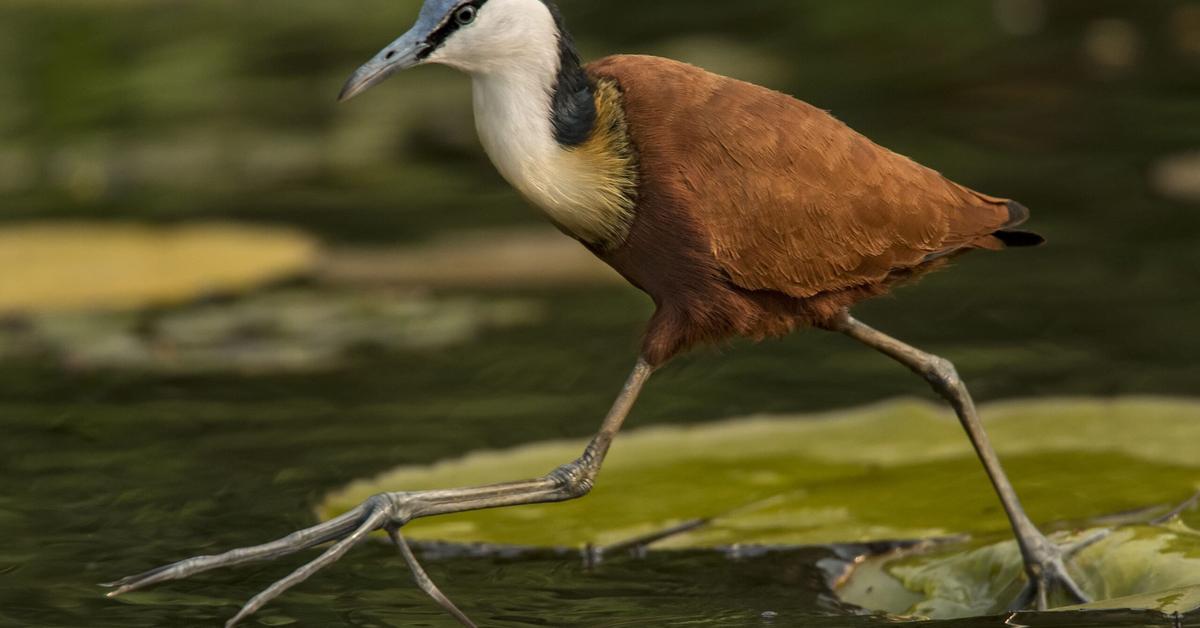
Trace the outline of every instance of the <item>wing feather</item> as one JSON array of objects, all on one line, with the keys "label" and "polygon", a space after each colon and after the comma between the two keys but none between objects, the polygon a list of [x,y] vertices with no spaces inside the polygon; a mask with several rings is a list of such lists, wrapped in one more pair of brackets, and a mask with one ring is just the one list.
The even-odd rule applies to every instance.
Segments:
[{"label": "wing feather", "polygon": [[744,289],[777,291],[801,298],[886,280],[890,274],[922,265],[934,257],[958,249],[990,245],[992,233],[1009,225],[1009,201],[979,194],[954,183],[934,171],[873,143],[826,112],[786,95],[759,86],[719,76],[682,63],[652,57],[617,56],[592,64],[590,72],[616,79],[622,86],[631,134],[641,153],[644,184],[665,187],[707,236],[713,258],[730,280]]}]

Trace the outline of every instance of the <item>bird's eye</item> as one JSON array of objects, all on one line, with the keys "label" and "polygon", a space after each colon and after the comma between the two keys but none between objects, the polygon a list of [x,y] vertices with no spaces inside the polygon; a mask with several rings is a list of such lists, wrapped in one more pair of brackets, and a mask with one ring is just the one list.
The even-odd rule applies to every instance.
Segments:
[{"label": "bird's eye", "polygon": [[475,21],[477,14],[477,10],[475,6],[468,5],[457,10],[455,17],[456,22],[461,26],[465,26],[470,24]]}]

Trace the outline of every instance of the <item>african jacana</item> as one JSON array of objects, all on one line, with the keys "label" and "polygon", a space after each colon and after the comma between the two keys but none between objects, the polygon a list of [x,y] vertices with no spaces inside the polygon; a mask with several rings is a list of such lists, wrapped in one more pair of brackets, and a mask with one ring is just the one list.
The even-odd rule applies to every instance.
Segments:
[{"label": "african jacana", "polygon": [[738,336],[763,339],[809,326],[842,333],[897,360],[927,380],[953,406],[987,470],[1019,541],[1029,581],[1016,604],[1046,606],[1048,593],[1057,586],[1081,601],[1086,597],[1068,574],[1063,561],[1072,554],[1049,541],[1026,515],[983,430],[968,390],[949,361],[906,345],[850,317],[848,307],[941,266],[950,258],[971,250],[1040,245],[1042,237],[1013,229],[1029,217],[1019,203],[977,193],[866,139],[825,112],[783,94],[671,60],[646,56],[612,56],[583,67],[557,8],[550,0],[426,0],[414,27],[353,74],[340,96],[345,101],[409,67],[435,62],[462,70],[472,77],[477,128],[484,148],[501,174],[564,233],[577,240],[651,297],[658,307],[646,330],[640,359],[606,419],[582,456],[541,478],[492,486],[379,495],[343,516],[269,544],[184,561],[116,582],[114,595],[217,568],[281,556],[336,540],[323,555],[258,595],[228,625],[232,625],[340,557],[374,530],[387,529],[426,590],[465,624],[470,624],[424,575],[397,529],[417,518],[482,509],[577,499],[590,491],[615,436],[650,374],[684,350]]}]

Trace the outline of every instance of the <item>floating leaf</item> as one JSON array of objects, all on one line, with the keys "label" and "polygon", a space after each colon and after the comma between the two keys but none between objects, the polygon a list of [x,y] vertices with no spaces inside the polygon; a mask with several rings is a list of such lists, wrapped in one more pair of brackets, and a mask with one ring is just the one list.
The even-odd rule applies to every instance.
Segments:
[{"label": "floating leaf", "polygon": [[[619,440],[592,496],[575,502],[478,512],[414,522],[406,531],[415,539],[525,546],[605,546],[666,530],[692,519],[706,522],[653,542],[655,548],[701,548],[744,544],[777,545],[823,544],[942,537],[967,533],[976,541],[871,558],[841,580],[839,593],[847,602],[900,616],[957,618],[1003,611],[1022,587],[1022,563],[1006,519],[956,419],[940,406],[914,401],[898,401],[855,411],[815,416],[752,418],[698,427],[660,427],[631,432]],[[1200,403],[1157,399],[1130,399],[1114,401],[1032,401],[991,405],[983,410],[989,430],[1031,515],[1040,522],[1088,522],[1110,513],[1127,513],[1111,522],[1126,525],[1071,563],[1081,585],[1096,598],[1110,601],[1074,609],[1130,608],[1185,612],[1200,607],[1200,536],[1179,519],[1170,527],[1146,524],[1169,504],[1181,502],[1200,485],[1200,458],[1193,449],[1200,436]],[[338,515],[376,492],[469,486],[537,476],[579,455],[584,441],[541,443],[503,452],[485,452],[425,467],[404,467],[370,481],[358,482],[329,497],[321,508],[323,516]]]},{"label": "floating leaf", "polygon": [[317,247],[313,239],[293,230],[228,224],[165,228],[130,225],[60,224],[55,223],[6,227],[0,231],[0,284],[0,313],[21,313],[89,309],[130,309],[173,304],[205,296],[243,291],[303,272],[315,263]]},{"label": "floating leaf", "polygon": [[1106,610],[1139,609],[1155,610],[1168,615],[1192,613],[1200,608],[1200,585],[1194,585],[1180,588],[1134,595],[1106,600],[1078,606],[1065,608],[1059,610]]},{"label": "floating leaf", "polygon": [[[751,544],[791,545],[921,538],[966,533],[982,536],[1007,533],[1008,523],[956,419],[940,406],[916,401],[900,401],[854,411],[816,416],[752,418],[692,428],[657,427],[629,433],[619,438],[594,492],[588,498],[568,503],[479,512],[414,522],[407,531],[415,539],[535,546],[606,545],[696,519],[712,519],[710,525],[660,541],[655,547],[688,548]],[[1038,521],[1080,521],[1102,515],[1181,501],[1200,484],[1200,459],[1193,444],[1200,441],[1200,403],[1130,398],[1117,401],[1043,401],[996,404],[983,409],[988,428],[1031,515]],[[319,511],[327,517],[345,511],[377,492],[470,486],[539,476],[579,455],[585,442],[546,442],[503,452],[486,452],[428,466],[400,468],[373,480],[358,482],[329,497]]]},{"label": "floating leaf", "polygon": [[[1023,584],[1021,556],[1014,540],[1008,540],[969,549],[949,546],[935,552],[903,553],[872,558],[860,565],[838,591],[844,601],[900,616],[951,619],[991,614],[1005,610],[1018,595]],[[1109,537],[1084,551],[1069,563],[1069,570],[1087,594],[1100,602],[1074,606],[1061,606],[1056,610],[1151,610],[1171,614],[1200,610],[1200,533],[1180,524],[1173,527],[1144,525],[1116,529]],[[1063,543],[1076,542],[1104,530],[1095,529],[1056,539]],[[1066,600],[1052,600],[1062,605]]]},{"label": "floating leaf", "polygon": [[443,348],[467,342],[487,329],[517,326],[541,319],[538,304],[527,300],[493,300],[466,297],[444,298],[424,294],[375,288],[354,290],[275,290],[225,302],[199,305],[150,314],[76,312],[43,314],[26,318],[25,324],[0,328],[0,358],[50,355],[74,367],[140,369],[176,373],[194,373],[232,371],[265,372],[316,370],[336,365],[357,350],[365,348],[393,350],[426,350]]}]

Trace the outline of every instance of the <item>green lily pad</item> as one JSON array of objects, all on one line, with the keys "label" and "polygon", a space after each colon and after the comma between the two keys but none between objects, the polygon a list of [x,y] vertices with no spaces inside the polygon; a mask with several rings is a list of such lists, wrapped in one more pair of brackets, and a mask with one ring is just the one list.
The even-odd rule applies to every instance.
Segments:
[{"label": "green lily pad", "polygon": [[537,303],[529,300],[439,297],[419,292],[378,289],[345,290],[280,289],[261,292],[233,300],[174,308],[152,313],[102,312],[53,312],[24,317],[21,324],[0,326],[0,359],[51,358],[75,368],[102,369],[136,369],[170,373],[253,372],[257,373],[313,371],[337,366],[365,347],[392,350],[435,350],[464,343],[489,330],[530,324],[543,317]]},{"label": "green lily pad", "polygon": [[1109,610],[1138,609],[1155,610],[1167,615],[1184,614],[1191,613],[1200,608],[1200,585],[1192,586],[1120,597],[1073,607],[1067,607],[1059,610]]},{"label": "green lily pad", "polygon": [[[904,552],[866,559],[839,587],[839,596],[846,602],[900,616],[939,619],[953,619],[1001,612],[1017,597],[1023,584],[1022,561],[1015,541],[1010,540],[969,548],[944,546],[937,551]],[[1200,533],[1177,521],[1173,526],[1138,525],[1112,530],[1110,536],[1079,554],[1067,567],[1088,596],[1101,601],[1066,607],[1064,599],[1052,600],[1060,611],[1137,609],[1158,611],[1167,614],[1191,612],[1200,608]],[[1064,543],[1075,542],[1106,530],[1092,529],[1056,539]]]},{"label": "green lily pad", "polygon": [[[699,548],[743,544],[796,545],[927,538],[967,533],[980,538],[1007,534],[1008,523],[954,415],[937,405],[905,399],[854,411],[810,416],[748,418],[698,427],[657,427],[633,431],[619,438],[593,494],[575,502],[470,513],[414,522],[406,532],[415,539],[508,545],[573,547],[616,543],[695,519],[712,519],[709,524],[656,543],[656,548]],[[1200,485],[1200,459],[1194,444],[1200,441],[1200,403],[1161,399],[1124,399],[1115,401],[1077,400],[1014,402],[990,405],[983,410],[989,431],[1030,514],[1039,522],[1082,522],[1098,516],[1182,501]],[[484,452],[432,465],[400,468],[374,479],[357,482],[329,496],[318,511],[325,518],[346,511],[374,493],[478,485],[538,476],[579,455],[586,441],[539,443],[503,452]]]},{"label": "green lily pad", "polygon": [[[651,545],[657,549],[700,548],[750,544],[790,546],[966,536],[970,541],[924,543],[906,551],[867,558],[837,581],[843,601],[901,617],[949,619],[1003,612],[1023,585],[1021,558],[993,491],[952,413],[932,403],[903,400],[853,411],[810,416],[748,418],[698,427],[657,427],[630,432],[619,440],[592,496],[575,502],[479,512],[413,522],[407,530],[412,539],[527,546],[606,546],[680,527]],[[1200,488],[1200,457],[1194,451],[1200,435],[1200,402],[1158,399],[1032,401],[995,404],[983,409],[989,431],[1030,514],[1048,530],[1108,525],[1112,535],[1082,553],[1070,566],[1080,584],[1098,603],[1069,609],[1150,609],[1169,614],[1200,609],[1200,535],[1179,517],[1166,526],[1148,523]],[[319,510],[323,517],[340,514],[375,493],[478,485],[538,476],[579,455],[585,441],[540,443],[502,452],[484,452],[428,466],[405,467],[331,494]],[[1093,530],[1055,535],[1062,544],[1087,537]],[[696,519],[704,525],[679,526]]]}]

